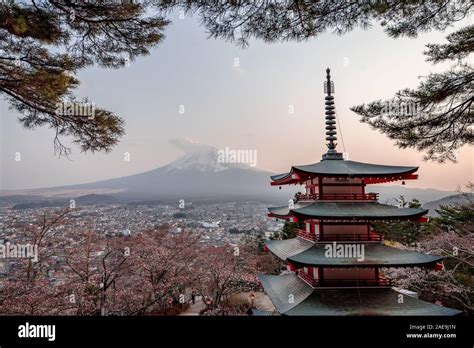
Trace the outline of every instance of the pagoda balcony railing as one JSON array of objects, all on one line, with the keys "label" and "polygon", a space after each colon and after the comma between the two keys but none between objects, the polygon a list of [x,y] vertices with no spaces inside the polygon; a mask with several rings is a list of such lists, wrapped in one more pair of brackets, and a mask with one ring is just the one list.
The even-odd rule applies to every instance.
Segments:
[{"label": "pagoda balcony railing", "polygon": [[297,275],[304,281],[313,287],[319,286],[318,285],[318,280],[313,278],[313,277],[303,271],[303,269],[299,269],[298,271],[297,269]]},{"label": "pagoda balcony railing", "polygon": [[391,287],[392,283],[391,279],[384,277],[379,277],[379,279],[337,279],[325,280],[322,282],[320,282],[318,286],[325,287],[350,287],[354,286],[361,287],[372,287],[370,286],[379,287]]},{"label": "pagoda balcony railing", "polygon": [[301,229],[297,229],[296,233],[298,237],[309,240],[314,242],[315,241],[317,240],[315,235],[306,231]]},{"label": "pagoda balcony railing", "polygon": [[392,287],[392,280],[384,276],[379,276],[379,279],[326,279],[322,281],[314,278],[308,274],[304,273],[303,269],[301,269],[296,272],[300,278],[313,287]]},{"label": "pagoda balcony railing", "polygon": [[382,242],[384,239],[382,235],[374,233],[366,234],[355,234],[351,233],[345,234],[329,234],[321,236],[319,235],[317,236],[302,229],[297,229],[296,233],[298,237],[312,241],[316,242],[325,241],[331,241],[329,242],[338,241],[348,241],[353,242],[357,241],[364,242]]},{"label": "pagoda balcony railing", "polygon": [[371,242],[371,241],[375,242],[379,242],[383,241],[383,236],[379,234],[373,233],[369,234],[341,234],[323,235],[323,237],[320,237],[316,240],[321,241],[356,241]]},{"label": "pagoda balcony railing", "polygon": [[367,200],[371,201],[378,200],[379,193],[369,193],[361,194],[357,193],[351,194],[324,194],[320,195],[319,193],[303,193],[295,195],[296,201],[315,200]]}]

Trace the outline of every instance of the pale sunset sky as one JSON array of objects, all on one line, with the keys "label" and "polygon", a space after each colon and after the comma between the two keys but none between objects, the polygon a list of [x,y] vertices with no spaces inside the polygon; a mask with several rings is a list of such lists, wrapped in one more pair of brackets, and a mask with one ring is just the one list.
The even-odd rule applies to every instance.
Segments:
[{"label": "pale sunset sky", "polygon": [[[166,39],[147,56],[138,59],[122,70],[109,70],[93,67],[79,73],[81,83],[76,95],[88,98],[98,106],[111,110],[125,119],[126,134],[112,153],[83,154],[73,145],[71,159],[55,157],[53,151],[54,130],[47,129],[25,130],[17,121],[18,114],[9,110],[7,103],[0,98],[1,189],[26,189],[84,183],[143,172],[166,164],[181,156],[182,152],[171,143],[170,139],[187,139],[219,148],[254,149],[258,151],[257,168],[277,173],[288,171],[290,166],[318,162],[325,151],[324,106],[323,84],[326,67],[330,67],[335,87],[335,100],[338,117],[338,151],[348,151],[350,160],[383,164],[419,166],[419,180],[407,182],[409,187],[455,190],[473,180],[473,147],[465,147],[460,150],[458,163],[439,164],[422,160],[423,154],[411,149],[400,150],[392,141],[359,121],[359,117],[348,109],[352,106],[391,97],[400,89],[417,87],[420,77],[436,71],[442,71],[452,64],[431,65],[422,54],[427,43],[445,43],[445,36],[469,22],[463,21],[443,32],[434,31],[415,38],[389,38],[378,25],[366,31],[358,29],[342,36],[329,33],[305,42],[267,44],[252,39],[248,48],[242,49],[226,41],[210,39],[194,18],[179,19],[176,13],[165,32]],[[131,162],[123,161],[125,151],[131,154]],[[15,161],[15,152],[21,152],[21,162]],[[179,105],[184,105],[184,114],[179,113]],[[294,115],[287,112],[293,105]]]}]

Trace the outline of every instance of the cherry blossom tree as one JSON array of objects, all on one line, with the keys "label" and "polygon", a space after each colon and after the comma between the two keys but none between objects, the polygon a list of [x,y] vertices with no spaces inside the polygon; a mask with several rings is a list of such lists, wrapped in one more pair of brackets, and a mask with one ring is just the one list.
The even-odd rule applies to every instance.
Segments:
[{"label": "cherry blossom tree", "polygon": [[166,229],[148,231],[129,237],[109,237],[90,230],[72,232],[71,228],[54,228],[66,223],[69,210],[56,213],[49,217],[46,214],[20,233],[22,237],[40,246],[37,260],[21,259],[7,277],[0,280],[0,314],[26,314],[37,315],[46,314],[69,315],[138,315],[169,307],[170,299],[174,303],[181,299],[187,287],[192,285],[189,280],[199,247],[199,235],[191,232],[172,234]]},{"label": "cherry blossom tree", "polygon": [[245,308],[235,308],[222,302],[230,296],[239,292],[259,290],[257,278],[258,269],[265,265],[266,255],[247,244],[238,245],[210,246],[200,243],[201,235],[188,230],[173,234],[167,227],[145,231],[129,236],[111,236],[97,232],[87,226],[79,227],[70,215],[72,210],[68,209],[42,215],[16,234],[21,239],[38,246],[38,255],[35,260],[31,258],[19,259],[6,277],[0,279],[0,313],[23,315],[142,315],[169,314],[172,308],[184,307],[189,300],[189,294],[193,288],[199,293],[210,300],[208,309],[215,309],[223,315],[245,314]]},{"label": "cherry blossom tree", "polygon": [[467,195],[467,203],[462,205],[456,205],[441,207],[438,211],[441,217],[435,218],[431,226],[431,235],[417,243],[417,251],[444,256],[444,270],[422,270],[418,273],[403,269],[397,270],[388,270],[388,274],[395,278],[399,286],[417,291],[422,299],[433,301],[439,301],[445,305],[463,310],[469,314],[474,314],[474,298],[472,274],[474,263],[474,244],[473,203]]},{"label": "cherry blossom tree", "polygon": [[222,300],[231,295],[241,291],[246,291],[258,287],[256,275],[256,257],[244,249],[237,246],[224,245],[226,246],[210,246],[201,250],[198,258],[196,264],[199,270],[194,280],[196,287],[203,295],[211,299],[211,307],[217,306]]},{"label": "cherry blossom tree", "polygon": [[37,247],[37,254],[33,257],[21,258],[16,259],[14,267],[9,276],[0,280],[0,313],[6,314],[29,315],[62,314],[63,305],[63,299],[60,288],[51,287],[48,273],[55,261],[51,257],[51,241],[56,238],[56,228],[66,221],[71,209],[64,209],[62,210],[50,213],[46,212],[20,231],[22,239],[14,242],[28,243],[32,246]]}]

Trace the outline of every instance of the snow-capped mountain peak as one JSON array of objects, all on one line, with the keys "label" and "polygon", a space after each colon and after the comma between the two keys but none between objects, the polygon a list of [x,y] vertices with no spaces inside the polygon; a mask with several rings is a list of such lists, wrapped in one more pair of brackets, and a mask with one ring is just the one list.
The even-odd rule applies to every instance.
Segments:
[{"label": "snow-capped mountain peak", "polygon": [[172,143],[185,152],[183,156],[165,166],[167,171],[176,170],[197,170],[201,172],[219,172],[230,168],[249,169],[256,169],[250,165],[252,164],[238,163],[238,158],[232,158],[232,156],[226,155],[226,150],[228,154],[232,150],[226,149],[218,149],[212,146],[184,141],[173,140]]}]

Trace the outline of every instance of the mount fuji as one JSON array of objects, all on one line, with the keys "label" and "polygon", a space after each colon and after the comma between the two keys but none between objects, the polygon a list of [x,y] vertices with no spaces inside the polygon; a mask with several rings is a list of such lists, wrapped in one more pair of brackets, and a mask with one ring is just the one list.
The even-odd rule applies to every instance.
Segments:
[{"label": "mount fuji", "polygon": [[219,198],[254,199],[263,199],[279,197],[284,193],[277,188],[270,186],[270,177],[273,173],[257,169],[246,164],[232,163],[220,163],[218,155],[218,151],[215,147],[178,140],[173,140],[172,143],[185,152],[183,156],[168,164],[149,171],[133,175],[83,184],[24,191],[27,195],[37,195],[53,197],[75,197],[89,194],[101,194],[127,200],[139,200],[200,198],[205,199]]},{"label": "mount fuji", "polygon": [[[92,202],[141,201],[186,199],[199,200],[245,200],[249,199],[275,203],[286,204],[296,191],[304,191],[303,187],[298,186],[284,187],[280,190],[276,187],[270,186],[270,177],[273,173],[252,167],[247,164],[231,163],[223,163],[219,160],[218,151],[215,147],[177,139],[170,142],[184,152],[183,156],[168,164],[142,173],[84,184],[27,190],[0,191],[0,202],[12,202],[21,203],[47,199],[82,197],[88,202]],[[396,200],[401,194],[407,199],[417,198],[422,204],[455,194],[457,192],[429,189],[409,188],[405,186],[391,186],[378,185],[367,189],[380,193],[380,202],[391,204],[396,204]]]}]

